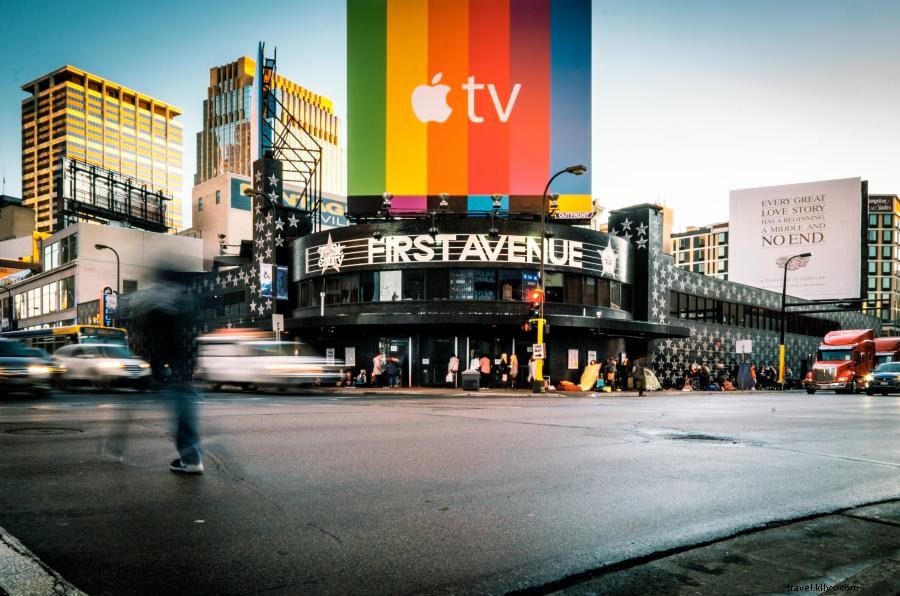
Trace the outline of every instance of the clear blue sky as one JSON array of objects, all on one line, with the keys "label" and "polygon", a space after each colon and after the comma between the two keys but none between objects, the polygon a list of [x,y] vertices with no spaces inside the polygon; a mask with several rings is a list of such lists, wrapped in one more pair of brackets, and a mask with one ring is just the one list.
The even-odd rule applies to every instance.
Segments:
[{"label": "clear blue sky", "polygon": [[[675,209],[677,227],[727,220],[729,189],[858,176],[870,181],[870,192],[900,193],[900,24],[900,3],[893,0],[755,0],[724,2],[709,0],[593,1],[593,193],[608,210],[637,202],[660,201]],[[195,162],[195,134],[201,127],[200,110],[211,66],[227,63],[243,54],[254,56],[258,40],[277,47],[280,73],[333,100],[342,122],[346,114],[345,49],[345,7],[342,1],[199,2],[109,3],[91,0],[79,2],[6,3],[0,23],[0,166],[5,170],[7,194],[20,195],[20,85],[68,62],[183,108],[185,197],[189,197]],[[269,15],[256,12],[265,4],[274,7]],[[48,36],[43,26],[49,18],[54,30]]]}]

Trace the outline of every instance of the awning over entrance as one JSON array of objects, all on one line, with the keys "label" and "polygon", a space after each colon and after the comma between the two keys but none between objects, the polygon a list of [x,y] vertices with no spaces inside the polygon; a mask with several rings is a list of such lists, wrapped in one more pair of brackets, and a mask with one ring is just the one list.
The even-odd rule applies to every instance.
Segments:
[{"label": "awning over entrance", "polygon": [[[377,303],[326,305],[323,313],[318,309],[297,309],[285,322],[287,329],[298,329],[316,327],[405,325],[429,327],[436,326],[462,326],[469,328],[485,325],[520,327],[527,319],[526,305],[519,303],[469,302],[463,308],[456,304],[433,302],[385,302]],[[690,329],[685,327],[630,320],[617,316],[606,316],[606,310],[592,311],[592,317],[585,314],[555,313],[548,306],[546,317],[551,328],[573,328],[590,330],[595,334],[600,334],[649,339],[684,337],[690,337]]]}]

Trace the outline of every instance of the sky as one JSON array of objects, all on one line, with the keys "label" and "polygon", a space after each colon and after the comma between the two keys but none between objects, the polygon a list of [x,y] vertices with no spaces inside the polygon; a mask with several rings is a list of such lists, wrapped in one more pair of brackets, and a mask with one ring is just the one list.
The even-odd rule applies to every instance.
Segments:
[{"label": "sky", "polygon": [[[727,221],[729,190],[850,177],[868,179],[870,193],[900,194],[900,35],[900,2],[889,0],[754,0],[721,2],[717,0],[594,0],[592,7],[592,194],[607,211],[637,203],[658,202],[675,210],[675,229]],[[21,196],[21,85],[68,63],[184,109],[184,197],[189,197],[195,166],[195,136],[202,126],[201,110],[210,67],[225,64],[242,55],[255,56],[258,41],[266,41],[268,54],[276,46],[279,73],[334,101],[336,115],[346,124],[346,10],[344,1],[192,2],[118,3],[84,0],[77,2],[22,2],[6,4],[0,26],[0,165],[6,180],[5,194]]]}]

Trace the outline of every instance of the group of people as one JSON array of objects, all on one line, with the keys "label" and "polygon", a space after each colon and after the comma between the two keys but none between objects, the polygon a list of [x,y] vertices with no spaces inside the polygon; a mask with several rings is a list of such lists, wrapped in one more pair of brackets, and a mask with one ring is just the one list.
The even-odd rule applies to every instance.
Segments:
[{"label": "group of people", "polygon": [[[519,374],[519,363],[517,355],[513,353],[511,356],[503,352],[498,359],[492,359],[486,354],[474,355],[467,370],[478,372],[480,376],[479,381],[479,386],[485,388],[506,388],[513,389],[518,386]],[[448,368],[447,382],[456,382],[455,376],[458,371],[459,360],[454,354],[449,361]],[[529,382],[532,378],[530,373]]]},{"label": "group of people", "polygon": [[372,386],[377,387],[386,387],[393,388],[402,386],[402,364],[399,358],[382,354],[380,351],[376,351],[373,361],[371,379]]},{"label": "group of people", "polygon": [[[712,368],[706,364],[692,363],[686,371],[680,387],[673,387],[686,391],[694,390],[701,391],[733,391],[739,389],[751,389],[772,390],[780,388],[778,381],[778,369],[773,365],[762,365],[758,368],[754,363],[748,363],[744,366],[738,363],[734,363],[729,370],[722,363],[718,363]],[[790,368],[786,366],[783,387],[792,389],[797,382]]]}]

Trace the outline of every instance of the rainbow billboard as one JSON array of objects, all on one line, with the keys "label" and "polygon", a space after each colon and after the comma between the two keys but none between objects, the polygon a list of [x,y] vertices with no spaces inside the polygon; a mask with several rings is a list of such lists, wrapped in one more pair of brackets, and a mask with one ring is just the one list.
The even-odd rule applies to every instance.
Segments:
[{"label": "rainbow billboard", "polygon": [[585,176],[562,176],[554,182],[553,191],[560,194],[559,218],[578,219],[575,215],[592,212],[590,169],[591,135],[591,0],[348,0],[348,211],[378,209],[383,192],[393,193],[392,211],[426,211],[440,193],[449,193],[454,210],[484,211],[490,208],[492,194],[502,194],[503,210],[533,209],[550,176],[564,167],[578,163],[589,166]]}]

